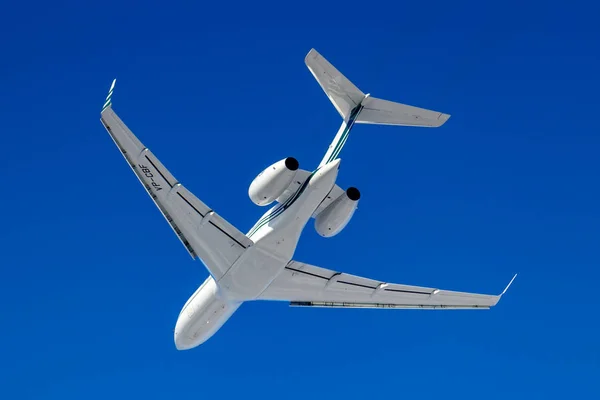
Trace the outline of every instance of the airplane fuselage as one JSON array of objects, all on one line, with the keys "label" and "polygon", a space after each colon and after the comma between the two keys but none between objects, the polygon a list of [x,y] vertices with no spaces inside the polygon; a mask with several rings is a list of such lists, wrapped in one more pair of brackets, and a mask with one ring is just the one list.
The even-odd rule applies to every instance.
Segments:
[{"label": "airplane fuselage", "polygon": [[181,350],[196,347],[210,338],[228,320],[244,301],[256,299],[282,271],[292,258],[303,230],[315,211],[333,188],[338,174],[340,160],[337,159],[320,167],[307,177],[303,183],[289,199],[273,207],[261,217],[247,235],[254,242],[217,282],[210,275],[184,305],[176,322],[174,338],[176,347]]},{"label": "airplane fuselage", "polygon": [[330,238],[342,231],[353,217],[360,199],[360,192],[356,187],[341,188],[335,184],[340,163],[339,155],[348,139],[350,131],[356,123],[421,127],[441,127],[451,115],[366,95],[312,48],[305,58],[306,65],[342,118],[338,131],[318,166],[312,173],[299,167],[299,162],[293,157],[287,157],[268,166],[254,178],[248,188],[248,196],[253,203],[261,207],[277,202],[244,234],[186,188],[134,134],[112,109],[113,81],[101,111],[101,122],[140,182],[191,257],[202,261],[210,275],[181,308],[174,330],[174,341],[177,349],[184,350],[199,346],[213,336],[244,302],[255,300],[286,301],[292,306],[338,308],[405,309],[488,309],[495,306],[512,281],[501,294],[496,296],[390,283],[328,269],[293,259],[301,235],[309,220],[314,217],[314,229],[321,237]]}]

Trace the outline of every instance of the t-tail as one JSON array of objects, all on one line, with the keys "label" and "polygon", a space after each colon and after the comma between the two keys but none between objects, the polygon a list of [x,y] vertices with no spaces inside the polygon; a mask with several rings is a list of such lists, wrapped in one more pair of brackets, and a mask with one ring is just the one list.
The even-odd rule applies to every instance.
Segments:
[{"label": "t-tail", "polygon": [[423,127],[440,127],[449,119],[451,115],[377,98],[364,93],[360,90],[314,49],[310,50],[305,59],[305,63],[343,119],[342,125],[339,130],[319,166],[320,167],[336,159],[348,138],[349,133],[355,123]]}]

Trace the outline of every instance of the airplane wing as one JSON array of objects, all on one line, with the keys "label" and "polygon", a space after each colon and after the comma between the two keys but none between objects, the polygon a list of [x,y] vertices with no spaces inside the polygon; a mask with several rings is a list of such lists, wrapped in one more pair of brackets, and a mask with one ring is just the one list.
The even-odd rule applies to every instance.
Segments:
[{"label": "airplane wing", "polygon": [[251,240],[215,212],[180,183],[148,148],[144,146],[113,110],[111,100],[115,82],[114,80],[101,113],[101,122],[152,199],[193,259],[198,256],[216,280],[220,279],[245,250],[254,243]]},{"label": "airplane wing", "polygon": [[415,309],[488,309],[496,304],[515,278],[516,274],[500,295],[489,295],[450,291],[431,288],[389,283],[338,272],[295,261],[291,261],[280,274],[256,300],[272,300],[289,301],[291,306],[346,308],[392,308]]}]

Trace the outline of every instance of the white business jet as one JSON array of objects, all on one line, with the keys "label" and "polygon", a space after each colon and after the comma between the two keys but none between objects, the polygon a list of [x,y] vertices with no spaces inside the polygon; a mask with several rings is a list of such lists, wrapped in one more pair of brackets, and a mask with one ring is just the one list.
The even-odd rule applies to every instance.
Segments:
[{"label": "white business jet", "polygon": [[174,340],[177,350],[193,349],[214,335],[245,301],[260,300],[288,301],[292,306],[315,307],[428,309],[486,309],[495,306],[512,281],[500,295],[484,295],[389,283],[325,269],[292,259],[301,233],[309,220],[314,217],[316,230],[321,236],[331,237],[339,233],[353,216],[360,198],[360,191],[353,187],[343,190],[336,183],[340,162],[339,155],[355,123],[427,127],[441,127],[450,115],[380,99],[364,94],[313,48],[304,59],[306,64],[343,119],[341,126],[319,166],[313,171],[301,170],[295,158],[289,157],[274,163],[258,175],[249,187],[249,196],[256,205],[263,206],[276,202],[245,235],[229,223],[179,182],[148,148],[143,145],[112,109],[113,82],[101,113],[101,121],[134,172],[191,256],[202,261],[210,275],[183,306],[175,326]]}]

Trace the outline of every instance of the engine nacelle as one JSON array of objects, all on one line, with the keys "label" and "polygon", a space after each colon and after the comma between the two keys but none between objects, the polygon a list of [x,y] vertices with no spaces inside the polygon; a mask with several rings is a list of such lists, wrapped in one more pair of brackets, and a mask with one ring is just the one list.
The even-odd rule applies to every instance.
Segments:
[{"label": "engine nacelle", "polygon": [[249,188],[249,197],[254,203],[260,206],[265,206],[270,204],[283,194],[292,182],[299,167],[298,161],[294,157],[289,157],[275,163],[268,167],[263,171],[254,179]]},{"label": "engine nacelle", "polygon": [[357,208],[360,197],[360,193],[358,189],[351,187],[338,197],[321,212],[320,212],[315,220],[315,229],[322,237],[332,237],[339,233],[349,222]]}]

